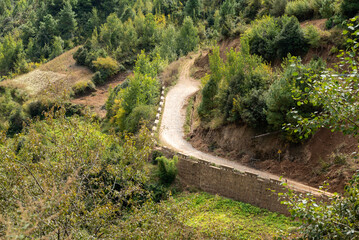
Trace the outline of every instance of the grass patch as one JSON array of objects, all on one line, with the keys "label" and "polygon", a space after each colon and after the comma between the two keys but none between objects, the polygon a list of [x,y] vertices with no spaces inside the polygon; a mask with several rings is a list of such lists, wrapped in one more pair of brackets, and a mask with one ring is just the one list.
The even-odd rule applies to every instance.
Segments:
[{"label": "grass patch", "polygon": [[62,92],[67,89],[71,88],[76,82],[83,81],[89,81],[93,74],[88,68],[82,66],[78,66],[73,58],[73,53],[79,48],[77,47],[66,52],[45,64],[41,65],[39,68],[26,74],[21,75],[13,79],[9,79],[0,83],[3,86],[7,86],[16,87],[25,90],[29,94],[34,96],[44,92],[53,90],[49,88],[52,88],[56,89],[56,92]]},{"label": "grass patch", "polygon": [[184,129],[185,135],[189,134],[191,130],[192,120],[192,116],[194,105],[194,96],[191,96],[188,101],[188,103],[186,109],[186,116],[185,120]]},{"label": "grass patch", "polygon": [[173,197],[175,202],[185,207],[180,214],[186,216],[184,224],[201,232],[211,238],[236,239],[271,239],[276,236],[285,235],[299,227],[299,223],[291,220],[283,215],[255,207],[251,205],[217,196],[215,196],[205,193],[182,193]]}]

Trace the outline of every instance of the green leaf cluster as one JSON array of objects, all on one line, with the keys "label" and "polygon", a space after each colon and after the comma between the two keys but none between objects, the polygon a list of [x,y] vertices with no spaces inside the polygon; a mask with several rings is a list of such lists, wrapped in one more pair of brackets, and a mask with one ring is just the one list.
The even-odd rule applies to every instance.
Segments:
[{"label": "green leaf cluster", "polygon": [[133,132],[137,132],[144,120],[148,126],[154,118],[156,111],[155,106],[158,102],[160,87],[159,81],[157,78],[157,74],[161,67],[161,60],[159,56],[151,60],[143,51],[138,57],[133,76],[129,77],[127,81],[121,85],[117,86],[111,93],[108,101],[106,105],[108,111],[107,118],[110,122],[117,130]]},{"label": "green leaf cluster", "polygon": [[210,58],[210,64],[211,74],[208,81],[202,91],[203,98],[199,110],[199,114],[204,121],[208,121],[220,115],[223,116],[223,120],[226,122],[246,123],[256,128],[257,127],[263,126],[263,122],[266,122],[264,108],[265,108],[264,93],[268,88],[272,73],[269,67],[262,62],[261,58],[254,55],[249,54],[244,51],[238,52],[232,49],[227,54],[227,61],[224,63],[220,56],[219,48],[215,48]]},{"label": "green leaf cluster", "polygon": [[144,187],[149,184],[149,174],[144,167],[149,155],[152,142],[147,130],[141,131],[140,137],[120,136],[112,134],[106,135],[101,132],[100,125],[86,118],[75,117],[69,118],[65,116],[65,112],[62,108],[58,111],[48,113],[43,121],[37,121],[32,123],[20,134],[8,139],[1,131],[0,152],[0,177],[1,181],[0,192],[0,209],[1,213],[0,226],[0,237],[22,236],[35,239],[60,237],[80,239],[87,238],[111,238],[112,233],[107,230],[118,223],[119,219],[132,207],[136,207],[152,199],[151,192]]}]

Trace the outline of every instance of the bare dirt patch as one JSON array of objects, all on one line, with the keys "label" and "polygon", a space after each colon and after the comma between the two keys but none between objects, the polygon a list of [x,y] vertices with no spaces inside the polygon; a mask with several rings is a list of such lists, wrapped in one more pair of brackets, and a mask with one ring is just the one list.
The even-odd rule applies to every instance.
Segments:
[{"label": "bare dirt patch", "polygon": [[96,92],[94,92],[88,95],[77,98],[71,100],[72,103],[87,106],[91,108],[98,116],[102,118],[106,116],[106,112],[105,105],[107,100],[109,96],[109,89],[115,87],[119,84],[123,82],[131,73],[129,72],[123,72],[115,76],[105,84],[101,86],[96,87]]},{"label": "bare dirt patch", "polygon": [[325,21],[326,23],[327,19],[317,19],[315,20],[308,20],[300,23],[300,26],[303,28],[309,25],[312,25],[316,27],[321,30],[325,30]]},{"label": "bare dirt patch", "polygon": [[258,133],[246,126],[240,126],[232,124],[214,130],[206,129],[199,127],[195,129],[193,133],[187,136],[193,146],[202,151],[235,160],[247,166],[299,181],[314,187],[322,186],[324,181],[329,182],[329,191],[343,192],[343,188],[359,166],[358,161],[353,158],[353,153],[358,151],[357,144],[358,140],[350,136],[345,136],[340,133],[333,133],[326,129],[322,129],[308,141],[302,144],[290,144],[286,142],[277,134],[267,136],[259,138],[253,139]]}]

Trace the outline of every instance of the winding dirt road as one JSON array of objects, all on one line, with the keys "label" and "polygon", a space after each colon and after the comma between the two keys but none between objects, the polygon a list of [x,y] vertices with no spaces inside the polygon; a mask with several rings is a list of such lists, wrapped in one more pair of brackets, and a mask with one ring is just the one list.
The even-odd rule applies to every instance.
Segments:
[{"label": "winding dirt road", "polygon": [[[183,63],[177,84],[167,93],[165,100],[165,105],[162,118],[160,130],[160,141],[162,145],[181,153],[219,165],[231,167],[243,172],[249,172],[257,175],[262,178],[278,180],[281,178],[273,174],[250,168],[241,164],[240,163],[202,152],[192,147],[192,145],[184,139],[184,134],[183,127],[185,120],[185,109],[184,107],[188,98],[199,90],[200,84],[199,82],[190,77],[190,69],[194,62],[197,55],[193,57],[186,59]],[[286,179],[288,186],[293,189],[302,192],[309,192],[315,195],[320,195],[324,193],[321,190],[308,186],[292,180]]]}]

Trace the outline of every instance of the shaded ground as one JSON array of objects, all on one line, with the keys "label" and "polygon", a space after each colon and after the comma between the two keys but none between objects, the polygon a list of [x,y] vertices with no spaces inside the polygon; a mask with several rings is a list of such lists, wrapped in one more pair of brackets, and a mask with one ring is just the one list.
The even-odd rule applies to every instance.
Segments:
[{"label": "shaded ground", "polygon": [[106,112],[105,105],[107,100],[109,96],[109,89],[115,87],[126,79],[131,73],[129,72],[122,72],[114,77],[105,84],[101,86],[97,86],[96,88],[96,92],[94,92],[88,95],[77,98],[71,100],[72,103],[81,105],[88,106],[100,117],[102,118],[106,116]]}]

